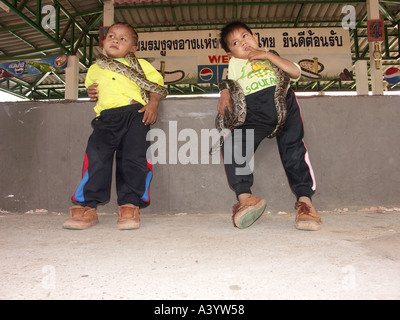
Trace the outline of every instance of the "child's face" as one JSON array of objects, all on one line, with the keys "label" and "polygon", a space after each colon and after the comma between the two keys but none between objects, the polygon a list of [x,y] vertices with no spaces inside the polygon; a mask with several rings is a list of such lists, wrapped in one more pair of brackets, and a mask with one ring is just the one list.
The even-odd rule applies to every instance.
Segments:
[{"label": "child's face", "polygon": [[121,25],[115,25],[110,28],[104,41],[104,47],[105,51],[109,57],[114,58],[122,58],[126,56],[130,52],[137,52],[137,40],[135,36],[129,28],[125,26]]},{"label": "child's face", "polygon": [[227,54],[236,58],[243,59],[247,59],[250,52],[248,48],[258,49],[258,42],[255,35],[252,35],[249,31],[241,27],[232,31],[227,37],[227,43],[229,48],[231,52]]}]

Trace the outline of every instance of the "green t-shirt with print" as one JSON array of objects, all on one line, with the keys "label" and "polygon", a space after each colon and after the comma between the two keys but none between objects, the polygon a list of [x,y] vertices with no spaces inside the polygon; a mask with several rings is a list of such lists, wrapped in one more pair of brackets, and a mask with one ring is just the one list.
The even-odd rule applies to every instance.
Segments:
[{"label": "green t-shirt with print", "polygon": [[228,71],[228,78],[237,81],[243,89],[245,94],[248,95],[269,87],[275,86],[277,81],[275,73],[269,61],[260,61],[250,62],[249,60],[234,58],[234,57],[230,59]]},{"label": "green t-shirt with print", "polygon": [[[263,61],[255,61],[251,62],[245,59],[239,59],[234,57],[229,60],[228,74],[228,78],[237,81],[244,90],[245,95],[248,95],[269,87],[275,86],[277,83],[276,75],[269,60]],[[301,71],[301,67],[296,63],[293,64]],[[294,81],[298,81],[301,76],[301,72],[298,79],[291,79]]]}]

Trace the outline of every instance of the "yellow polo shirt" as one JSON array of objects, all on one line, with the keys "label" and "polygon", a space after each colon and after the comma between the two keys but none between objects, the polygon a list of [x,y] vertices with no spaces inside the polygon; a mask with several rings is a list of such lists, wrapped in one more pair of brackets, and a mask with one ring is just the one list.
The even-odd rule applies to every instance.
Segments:
[{"label": "yellow polo shirt", "polygon": [[[121,74],[105,69],[100,68],[97,64],[93,64],[88,70],[85,82],[85,86],[88,87],[94,83],[98,83],[98,99],[94,109],[98,116],[104,110],[129,105],[133,99],[143,105],[147,104],[146,103],[141,96],[141,89],[137,84]],[[138,59],[140,65],[149,81],[154,82],[162,86],[165,84],[160,73],[147,61],[143,59]],[[128,65],[125,59],[116,59],[125,64]]]}]

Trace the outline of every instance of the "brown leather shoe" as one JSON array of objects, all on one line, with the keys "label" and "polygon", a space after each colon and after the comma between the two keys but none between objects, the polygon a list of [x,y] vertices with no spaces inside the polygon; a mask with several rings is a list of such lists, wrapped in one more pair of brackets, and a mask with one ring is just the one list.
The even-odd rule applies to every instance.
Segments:
[{"label": "brown leather shoe", "polygon": [[126,205],[119,206],[119,217],[117,223],[117,225],[118,229],[123,230],[127,230],[138,229],[140,226],[140,218],[139,207],[135,206],[131,204],[124,204]]},{"label": "brown leather shoe", "polygon": [[295,228],[301,230],[312,231],[316,231],[321,229],[322,225],[322,220],[318,215],[318,211],[312,206],[310,206],[303,202],[296,202],[295,207],[297,210],[295,222]]},{"label": "brown leather shoe", "polygon": [[86,229],[95,225],[99,223],[97,213],[95,208],[78,206],[74,206],[70,208],[70,215],[69,219],[64,222],[63,228],[68,229],[72,229],[79,230]]},{"label": "brown leather shoe", "polygon": [[243,201],[238,203],[233,206],[233,215],[232,217],[234,226],[240,229],[246,228],[252,225],[263,213],[266,206],[266,200],[258,198],[259,197],[250,196]]}]

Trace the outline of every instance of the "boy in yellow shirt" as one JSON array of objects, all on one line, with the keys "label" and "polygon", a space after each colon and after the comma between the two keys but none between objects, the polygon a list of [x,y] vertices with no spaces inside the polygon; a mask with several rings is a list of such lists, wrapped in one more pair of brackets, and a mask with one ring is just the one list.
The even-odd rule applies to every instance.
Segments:
[{"label": "boy in yellow shirt", "polygon": [[[271,62],[284,71],[293,79],[298,79],[301,75],[299,66],[264,49],[259,48],[257,39],[248,26],[240,22],[234,22],[225,26],[221,31],[220,37],[222,46],[230,57],[228,73],[228,78],[237,81],[242,88],[246,97],[247,112],[246,121],[241,125],[234,128],[224,144],[233,144],[233,150],[240,148],[247,150],[246,144],[251,138],[255,151],[261,141],[275,129],[277,122],[277,114],[274,99],[274,94],[277,81],[276,76],[269,62]],[[276,137],[282,163],[292,189],[297,197],[296,207],[297,211],[295,227],[302,230],[320,230],[322,222],[311,202],[311,197],[316,187],[313,171],[303,139],[304,132],[300,109],[294,91],[289,89],[286,97],[287,107],[287,118],[284,126]],[[227,159],[228,155],[224,154],[225,169],[230,187],[235,191],[238,201],[233,208],[233,221],[235,226],[239,228],[247,228],[261,216],[266,206],[266,200],[252,196],[253,173],[237,174],[243,165],[236,163],[234,157]],[[226,108],[232,113],[232,102],[228,89],[222,89],[218,105],[219,114],[224,115]],[[233,139],[237,135],[242,134],[242,139]]]},{"label": "boy in yellow shirt", "polygon": [[[97,116],[92,122],[93,132],[88,141],[83,168],[82,180],[72,198],[73,202],[80,204],[70,208],[70,217],[62,226],[67,229],[85,229],[97,224],[98,220],[96,209],[98,204],[108,201],[110,197],[114,153],[116,153],[116,182],[119,210],[119,215],[117,225],[119,230],[136,229],[140,227],[140,219],[139,208],[146,206],[150,203],[149,188],[152,175],[152,166],[150,160],[146,158],[146,152],[149,146],[149,142],[146,137],[150,124],[154,124],[157,119],[158,107],[161,96],[151,92],[148,104],[142,99],[140,87],[136,83],[125,76],[94,64],[89,68],[85,83],[86,87],[98,87],[98,98],[94,109]],[[116,23],[110,27],[104,42],[104,49],[107,56],[128,65],[124,58],[128,53],[137,51],[138,35],[132,26],[126,23]],[[147,79],[162,86],[163,78],[153,66],[145,60],[137,59]]]}]

